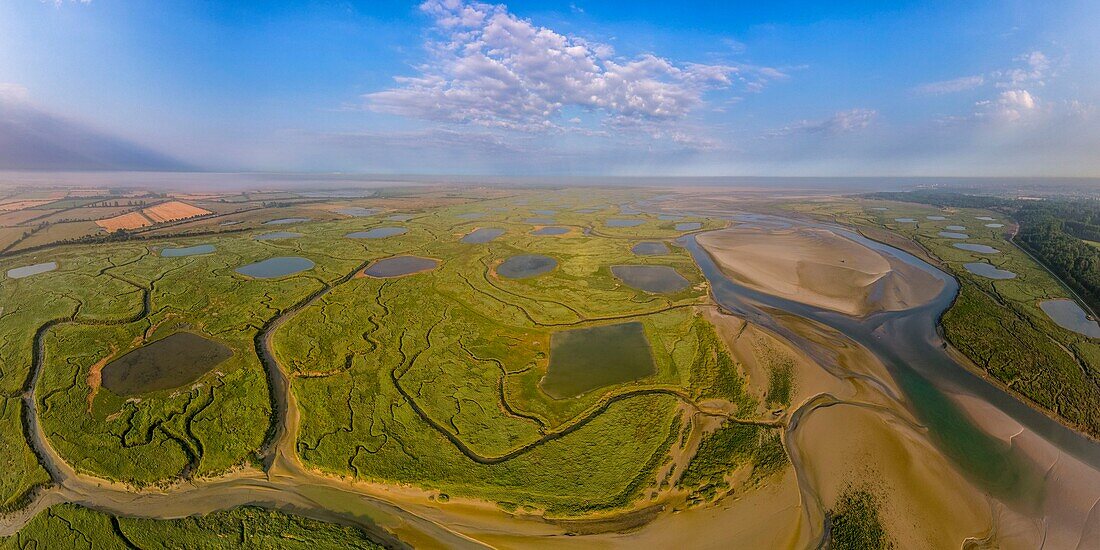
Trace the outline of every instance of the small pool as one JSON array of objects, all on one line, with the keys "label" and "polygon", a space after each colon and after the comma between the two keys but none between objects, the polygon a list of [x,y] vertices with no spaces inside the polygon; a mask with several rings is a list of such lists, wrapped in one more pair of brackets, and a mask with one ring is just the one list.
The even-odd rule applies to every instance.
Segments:
[{"label": "small pool", "polygon": [[542,227],[531,232],[532,235],[541,236],[547,236],[562,235],[569,232],[571,228],[558,226],[550,226],[546,227]]},{"label": "small pool", "polygon": [[496,269],[496,273],[502,277],[513,279],[522,279],[537,276],[548,272],[554,269],[558,263],[555,259],[547,256],[535,254],[521,255],[513,256],[503,261]]},{"label": "small pool", "polygon": [[652,265],[619,265],[610,267],[613,274],[629,287],[651,293],[673,293],[687,288],[690,284],[688,280],[671,267]]},{"label": "small pool", "polygon": [[894,220],[895,222],[904,223],[916,223],[917,220],[913,218],[895,218]]},{"label": "small pool", "polygon": [[1100,326],[1095,319],[1090,319],[1086,313],[1075,301],[1067,299],[1057,299],[1040,302],[1040,308],[1059,326],[1091,338],[1100,338]]},{"label": "small pool", "polygon": [[268,240],[290,239],[302,237],[303,233],[280,231],[278,232],[273,232],[255,236],[254,239],[263,241]]},{"label": "small pool", "polygon": [[984,225],[986,226],[984,227],[991,228],[1000,228],[1004,227],[1004,224],[998,223],[989,223]]},{"label": "small pool", "polygon": [[407,232],[407,229],[402,227],[379,227],[364,231],[353,232],[344,235],[349,238],[360,239],[379,239],[403,234]]},{"label": "small pool", "polygon": [[379,278],[389,278],[400,277],[422,272],[434,270],[439,264],[439,260],[415,256],[403,255],[379,260],[370,265],[364,272],[368,276]]},{"label": "small pool", "polygon": [[473,244],[481,244],[489,242],[504,234],[506,230],[498,228],[478,228],[460,239],[462,243]]},{"label": "small pool", "polygon": [[938,233],[941,237],[956,239],[965,239],[970,238],[968,234],[956,232],[943,231]]},{"label": "small pool", "polygon": [[174,248],[166,248],[162,249],[161,254],[162,257],[183,257],[197,255],[209,254],[215,252],[215,248],[214,245],[208,244],[202,244],[188,247]]},{"label": "small pool", "polygon": [[967,243],[954,243],[953,247],[972,252],[984,254],[995,254],[1000,253],[1000,250],[987,245]]},{"label": "small pool", "polygon": [[366,217],[374,215],[380,212],[380,210],[375,208],[355,207],[346,207],[335,209],[335,212],[354,217]]},{"label": "small pool", "polygon": [[390,221],[404,222],[410,220],[413,216],[410,214],[405,214],[394,214],[387,217],[386,219]]},{"label": "small pool", "polygon": [[631,250],[634,254],[643,256],[668,254],[670,251],[669,247],[663,242],[651,241],[641,242],[634,245]]},{"label": "small pool", "polygon": [[943,221],[947,219],[946,217],[942,216],[934,215],[930,215],[932,216],[926,216],[926,219],[934,221]]},{"label": "small pool", "polygon": [[944,228],[949,231],[965,231],[966,227],[965,226],[955,225],[949,225]]},{"label": "small pool", "polygon": [[30,276],[55,270],[59,265],[55,262],[45,262],[42,263],[26,266],[10,269],[6,272],[8,277],[14,279],[18,279]]},{"label": "small pool", "polygon": [[1017,275],[1013,272],[1005,270],[999,269],[990,264],[982,262],[964,263],[964,268],[971,273],[991,279],[1002,280],[1015,278]]},{"label": "small pool", "polygon": [[305,258],[293,256],[294,257],[274,257],[237,268],[236,272],[249,277],[266,279],[271,278],[277,278],[308,270],[314,267],[314,262]]}]

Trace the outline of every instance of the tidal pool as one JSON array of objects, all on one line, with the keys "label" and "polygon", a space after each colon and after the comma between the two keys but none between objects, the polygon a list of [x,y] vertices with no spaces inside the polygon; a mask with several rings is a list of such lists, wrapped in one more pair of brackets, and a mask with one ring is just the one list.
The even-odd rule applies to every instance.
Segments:
[{"label": "tidal pool", "polygon": [[364,272],[368,276],[379,278],[388,278],[399,277],[432,270],[439,266],[439,260],[415,256],[403,255],[378,260],[369,266]]},{"label": "tidal pool", "polygon": [[274,232],[258,235],[253,238],[256,240],[270,240],[289,239],[301,237],[303,236],[303,234],[294,232],[278,231],[279,232]]},{"label": "tidal pool", "polygon": [[493,240],[505,233],[505,229],[495,228],[479,228],[461,238],[461,242],[469,244],[482,244]]},{"label": "tidal pool", "polygon": [[10,269],[6,272],[8,277],[14,279],[18,279],[55,270],[57,267],[57,262],[46,262],[27,266]]},{"label": "tidal pool", "polygon": [[307,222],[311,220],[311,218],[297,217],[292,217],[290,218],[283,218],[271,220],[264,222],[263,225],[282,225],[298,223]]},{"label": "tidal pool", "polygon": [[637,255],[661,255],[668,254],[670,251],[669,247],[663,242],[647,241],[649,242],[639,242],[632,247],[632,252]]},{"label": "tidal pool", "polygon": [[870,210],[879,211],[886,211],[889,209],[886,207],[871,207]]},{"label": "tidal pool", "polygon": [[610,267],[613,275],[621,280],[630,287],[652,293],[669,293],[678,291],[688,287],[690,283],[673,268],[666,266],[640,265],[619,265]]},{"label": "tidal pool", "polygon": [[993,279],[1001,280],[1014,278],[1018,275],[1010,271],[999,269],[990,264],[982,262],[974,262],[964,264],[965,269],[970,272],[977,275]]},{"label": "tidal pool", "polygon": [[894,220],[895,222],[906,223],[916,223],[916,219],[912,218],[895,218]]},{"label": "tidal pool", "polygon": [[335,212],[346,215],[356,217],[366,217],[371,216],[380,212],[380,210],[375,208],[355,207],[344,207],[335,209]]},{"label": "tidal pool", "polygon": [[560,235],[568,233],[570,229],[566,227],[556,226],[551,226],[547,227],[542,227],[536,230],[532,231],[531,235],[541,236],[545,236]]},{"label": "tidal pool", "polygon": [[925,217],[929,220],[937,221],[941,221],[946,220],[946,217],[942,216],[927,216]]},{"label": "tidal pool", "polygon": [[978,220],[989,221],[993,221],[995,218],[987,216],[979,216],[975,218]]},{"label": "tidal pool", "polygon": [[410,220],[413,216],[410,214],[394,214],[387,217],[387,220],[391,221],[404,222]]},{"label": "tidal pool", "polygon": [[519,279],[532,277],[543,274],[552,270],[557,266],[557,260],[547,256],[535,254],[520,255],[513,256],[503,261],[496,269],[496,273],[503,277],[511,279]]},{"label": "tidal pool", "polygon": [[532,217],[525,220],[526,223],[534,225],[550,225],[556,223],[556,220],[552,218],[542,218]]},{"label": "tidal pool", "polygon": [[544,210],[531,210],[534,214],[542,216],[555,216],[558,212],[555,210],[542,209]]},{"label": "tidal pool", "polygon": [[703,226],[701,222],[683,222],[675,225],[675,231],[691,231],[699,229]]},{"label": "tidal pool", "polygon": [[1090,319],[1086,312],[1074,301],[1069,299],[1057,299],[1040,302],[1040,308],[1058,325],[1074,332],[1093,338],[1100,338],[1100,326],[1095,319]]},{"label": "tidal pool", "polygon": [[609,227],[634,227],[642,224],[645,220],[627,219],[609,219],[604,223]]},{"label": "tidal pool", "polygon": [[161,254],[162,257],[182,257],[196,255],[209,254],[215,252],[215,247],[210,244],[204,244],[187,247],[175,248],[166,248],[162,249]]},{"label": "tidal pool", "polygon": [[542,390],[555,399],[572,398],[602,387],[638,380],[654,373],[655,368],[651,350],[641,322],[624,323],[561,331],[553,333],[551,337],[551,352],[548,371],[539,384]]},{"label": "tidal pool", "polygon": [[989,223],[984,225],[986,226],[984,227],[991,228],[1000,228],[1004,227],[1004,224],[996,223]]},{"label": "tidal pool", "polygon": [[349,238],[360,239],[379,239],[403,234],[407,232],[407,228],[397,227],[378,227],[370,230],[354,232],[344,235]]},{"label": "tidal pool", "polygon": [[276,278],[296,273],[310,269],[314,266],[314,262],[308,259],[294,256],[286,257],[274,257],[237,268],[236,272],[250,277],[259,278]]},{"label": "tidal pool", "polygon": [[965,231],[966,227],[965,226],[955,225],[949,225],[945,227],[945,229],[951,231]]},{"label": "tidal pool", "polygon": [[960,239],[965,239],[969,238],[969,234],[954,232],[942,231],[944,232],[939,232],[939,236],[947,238]]},{"label": "tidal pool", "polygon": [[193,382],[216,366],[232,356],[232,350],[223,344],[189,332],[178,332],[129,352],[104,366],[102,370],[102,386],[117,395],[125,397],[180,387]]},{"label": "tidal pool", "polygon": [[1001,252],[999,250],[990,246],[986,245],[967,243],[954,243],[953,246],[960,249],[983,254],[996,254]]}]

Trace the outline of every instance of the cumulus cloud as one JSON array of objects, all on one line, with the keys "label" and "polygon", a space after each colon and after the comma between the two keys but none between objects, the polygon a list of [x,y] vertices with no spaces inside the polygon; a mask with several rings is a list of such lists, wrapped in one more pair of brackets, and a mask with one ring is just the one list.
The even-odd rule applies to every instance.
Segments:
[{"label": "cumulus cloud", "polygon": [[1023,65],[1011,69],[995,72],[994,76],[998,79],[997,86],[1003,88],[1017,88],[1027,85],[1034,85],[1041,86],[1045,85],[1045,81],[1052,73],[1052,62],[1042,51],[1031,51],[1014,59]]},{"label": "cumulus cloud", "polygon": [[977,103],[979,110],[976,114],[980,117],[992,117],[998,120],[1009,122],[1017,122],[1037,110],[1039,106],[1037,98],[1025,89],[1005,90],[994,100],[985,100]]},{"label": "cumulus cloud", "polygon": [[396,77],[396,87],[364,96],[370,110],[432,121],[529,132],[574,131],[561,123],[564,109],[579,109],[596,114],[597,120],[608,126],[634,125],[661,135],[663,126],[682,119],[702,104],[705,92],[736,86],[755,88],[785,76],[780,70],[737,65],[678,63],[651,53],[628,58],[617,55],[611,46],[560,33],[512,15],[505,6],[455,0],[427,0],[419,8],[432,19],[436,38],[428,43],[429,61],[418,67],[419,75]]},{"label": "cumulus cloud", "polygon": [[798,134],[837,135],[857,131],[868,127],[878,115],[877,110],[867,109],[853,109],[839,112],[827,118],[815,120],[802,120],[768,133],[765,137],[780,137]]},{"label": "cumulus cloud", "polygon": [[986,78],[982,75],[971,75],[948,80],[928,83],[922,85],[915,88],[916,92],[923,95],[940,95],[965,91],[973,89],[983,85]]}]

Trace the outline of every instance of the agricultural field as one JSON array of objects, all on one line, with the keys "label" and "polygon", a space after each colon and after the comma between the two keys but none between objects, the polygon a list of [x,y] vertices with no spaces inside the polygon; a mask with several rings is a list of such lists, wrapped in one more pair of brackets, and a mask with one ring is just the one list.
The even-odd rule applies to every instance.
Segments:
[{"label": "agricultural field", "polygon": [[[959,297],[941,319],[947,339],[989,377],[1080,430],[1100,437],[1100,347],[1097,340],[1059,326],[1039,307],[1043,301],[1067,299],[1072,295],[1056,278],[1009,240],[1015,224],[1000,213],[979,209],[957,208],[942,209],[924,205],[890,201],[839,199],[788,206],[797,211],[862,229],[867,236],[900,246],[907,246],[890,235],[896,234],[914,243],[908,247],[916,256],[929,258],[952,274],[960,283]],[[977,251],[959,249],[956,244],[979,245]]]}]

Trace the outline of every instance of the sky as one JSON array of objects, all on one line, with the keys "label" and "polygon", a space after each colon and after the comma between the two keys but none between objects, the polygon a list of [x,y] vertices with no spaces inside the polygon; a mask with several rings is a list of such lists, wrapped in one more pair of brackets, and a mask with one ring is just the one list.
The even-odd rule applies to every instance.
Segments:
[{"label": "sky", "polygon": [[0,0],[0,170],[165,170],[548,176],[1100,176],[1100,2],[1003,2],[805,1],[743,2],[539,0],[499,4],[450,0],[404,1],[216,2],[205,0]]}]

